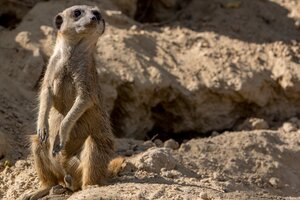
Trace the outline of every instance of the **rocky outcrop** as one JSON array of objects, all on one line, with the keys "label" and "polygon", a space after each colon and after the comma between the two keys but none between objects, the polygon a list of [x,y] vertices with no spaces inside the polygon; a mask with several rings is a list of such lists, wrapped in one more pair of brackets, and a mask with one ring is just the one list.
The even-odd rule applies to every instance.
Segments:
[{"label": "rocky outcrop", "polygon": [[[95,54],[97,67],[104,96],[104,102],[111,116],[116,135],[132,137],[141,139],[158,134],[162,137],[179,134],[187,135],[191,133],[201,135],[214,130],[232,129],[249,117],[256,117],[266,120],[271,127],[274,122],[296,116],[300,111],[300,95],[299,45],[300,33],[295,25],[293,19],[286,16],[287,10],[282,1],[242,1],[238,7],[231,8],[225,7],[218,1],[213,1],[209,4],[205,4],[201,1],[191,1],[177,17],[162,26],[143,25],[118,11],[120,9],[107,0],[100,0],[96,3],[102,10],[108,24],[106,33],[99,41]],[[23,18],[21,24],[12,31],[2,31],[0,46],[5,46],[0,55],[2,61],[0,65],[1,70],[31,89],[40,78],[43,69],[51,53],[56,32],[52,28],[52,17],[66,7],[79,2],[74,0],[66,1],[40,2]],[[270,8],[270,12],[263,12],[266,7]],[[299,2],[291,11],[300,7]],[[282,27],[283,32],[278,32],[278,26]]]}]

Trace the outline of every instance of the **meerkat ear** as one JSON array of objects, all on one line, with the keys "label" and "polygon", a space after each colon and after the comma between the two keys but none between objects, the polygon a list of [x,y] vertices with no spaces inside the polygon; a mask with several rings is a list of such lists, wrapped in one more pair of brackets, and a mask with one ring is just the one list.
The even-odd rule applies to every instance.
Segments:
[{"label": "meerkat ear", "polygon": [[59,30],[60,29],[63,22],[63,18],[59,13],[54,19],[54,26]]}]

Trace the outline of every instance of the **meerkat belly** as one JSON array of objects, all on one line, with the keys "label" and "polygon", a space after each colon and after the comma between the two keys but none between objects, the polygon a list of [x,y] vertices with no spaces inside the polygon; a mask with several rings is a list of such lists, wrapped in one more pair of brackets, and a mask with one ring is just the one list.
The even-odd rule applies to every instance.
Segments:
[{"label": "meerkat belly", "polygon": [[[76,97],[76,93],[75,86],[71,77],[65,75],[64,77],[58,78],[53,81],[53,105],[50,111],[49,119],[50,135],[50,143],[52,147],[56,136],[59,130],[60,125],[62,121],[69,111],[74,103]],[[85,112],[77,121],[71,131],[70,136],[70,140],[73,143],[67,143],[65,147],[66,153],[71,155],[75,155],[80,152],[83,145],[86,139],[89,135],[93,135],[97,134],[101,132],[101,125],[100,121],[102,121],[101,116],[101,111],[97,108],[92,107]]]},{"label": "meerkat belly", "polygon": [[55,138],[59,131],[61,123],[64,118],[68,112],[71,108],[75,99],[75,89],[73,84],[72,86],[72,80],[70,77],[66,76],[55,78],[52,83],[53,102],[49,115],[49,138],[50,144],[52,147],[55,140]]}]

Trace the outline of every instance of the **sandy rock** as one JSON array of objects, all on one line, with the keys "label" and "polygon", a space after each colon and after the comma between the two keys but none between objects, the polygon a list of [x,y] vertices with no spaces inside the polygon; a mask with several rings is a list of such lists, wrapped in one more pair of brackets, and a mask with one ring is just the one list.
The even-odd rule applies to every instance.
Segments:
[{"label": "sandy rock", "polygon": [[203,200],[209,200],[208,195],[206,192],[201,192],[200,195],[200,199]]},{"label": "sandy rock", "polygon": [[179,151],[186,152],[190,150],[191,148],[191,146],[190,145],[186,143],[182,143],[180,146]]},{"label": "sandy rock", "polygon": [[144,152],[137,155],[128,162],[132,163],[138,170],[144,170],[148,172],[152,172],[159,173],[163,167],[167,170],[171,170],[175,168],[177,161],[173,158],[168,149],[164,148],[151,148]]},{"label": "sandy rock", "polygon": [[157,147],[163,147],[164,145],[164,143],[159,139],[155,139],[154,142]]},{"label": "sandy rock", "polygon": [[220,133],[216,131],[214,131],[211,133],[211,137],[214,137],[220,135]]},{"label": "sandy rock", "polygon": [[153,144],[152,144],[146,141],[146,142],[133,139],[128,138],[126,139],[120,139],[116,138],[115,141],[115,149],[118,154],[126,156],[130,156],[136,152],[140,152],[145,150],[155,145]]},{"label": "sandy rock", "polygon": [[284,131],[286,133],[291,133],[289,132],[297,131],[297,125],[291,122],[286,122],[282,125],[281,130]]},{"label": "sandy rock", "polygon": [[160,173],[163,177],[172,178],[177,178],[182,177],[182,173],[178,172],[180,171],[174,170],[167,170],[166,168],[162,168],[161,171],[161,173]]},{"label": "sandy rock", "polygon": [[294,118],[289,119],[289,123],[290,122],[296,127],[297,127],[298,130],[300,127],[300,120],[296,117],[292,117]]},{"label": "sandy rock", "polygon": [[164,142],[164,146],[165,148],[169,148],[175,150],[179,148],[179,143],[173,139],[170,139]]},{"label": "sandy rock", "polygon": [[271,177],[269,180],[270,185],[274,187],[274,188],[278,188],[280,183],[279,179],[274,177]]},{"label": "sandy rock", "polygon": [[18,44],[19,45],[26,50],[27,50],[26,55],[27,53],[26,59],[25,57],[23,61],[22,59],[23,64],[22,69],[22,73],[20,79],[20,81],[27,85],[28,87],[33,88],[37,83],[41,75],[43,68],[45,65],[41,51],[38,44],[34,42],[32,42],[32,40],[30,32],[22,31],[24,32],[20,32],[16,37],[15,40]]},{"label": "sandy rock", "polygon": [[30,166],[30,163],[27,161],[23,160],[19,160],[15,163],[15,167],[18,168],[25,168]]},{"label": "sandy rock", "polygon": [[117,5],[120,10],[125,14],[128,15],[128,16],[133,18],[135,15],[137,8],[137,0],[112,0],[113,3]]},{"label": "sandy rock", "polygon": [[[252,116],[258,116],[266,121],[256,120],[250,123],[252,129],[264,129],[269,126],[265,122],[273,120],[274,116],[284,119],[292,117],[299,113],[298,103],[300,99],[299,90],[300,81],[299,64],[294,59],[299,45],[288,45],[281,40],[296,40],[300,37],[298,32],[288,22],[284,23],[277,15],[273,15],[278,7],[271,6],[274,12],[263,13],[263,17],[275,23],[273,27],[284,27],[285,32],[278,35],[270,32],[269,27],[264,24],[264,20],[257,20],[256,16],[260,16],[259,9],[262,5],[256,2],[245,2],[240,8],[242,12],[233,12],[233,19],[229,17],[222,25],[228,28],[224,31],[218,30],[220,22],[218,17],[210,20],[212,30],[205,30],[197,31],[197,29],[164,27],[158,27],[159,31],[151,31],[146,28],[142,30],[129,30],[136,23],[123,20],[116,22],[115,15],[130,19],[121,12],[107,0],[102,0],[97,3],[99,7],[118,14],[103,13],[110,25],[103,37],[99,39],[95,54],[100,83],[104,88],[104,102],[111,116],[117,135],[144,139],[147,133],[154,129],[160,131],[174,134],[192,130],[200,134],[217,130],[232,129],[241,118],[248,118]],[[73,0],[64,3],[59,1],[38,3],[24,18],[17,28],[8,33],[2,33],[0,46],[10,46],[18,48],[19,52],[17,57],[11,50],[3,50],[0,57],[4,62],[2,71],[9,74],[21,83],[31,86],[35,83],[52,50],[55,33],[51,27],[53,16],[67,6],[77,3]],[[201,15],[208,16],[222,16],[223,10],[203,1],[193,1],[182,16],[196,20],[199,12],[189,12],[192,7],[202,10]],[[264,29],[260,31],[252,30],[254,26],[248,25],[251,33],[234,30],[245,25],[241,22],[232,28],[232,20],[245,18],[240,17],[241,13],[252,23]],[[157,13],[166,14],[174,13],[173,7],[175,1],[156,1],[163,5],[171,12],[161,12],[157,9]],[[136,8],[127,8],[130,17]],[[236,36],[235,31],[241,33],[242,37]],[[127,5],[134,7],[135,3]],[[232,38],[237,38],[233,44]],[[269,39],[274,42],[268,44]],[[126,1],[125,4],[133,1]],[[262,31],[265,35],[261,36]]]},{"label": "sandy rock", "polygon": [[245,120],[242,124],[237,127],[237,130],[257,130],[268,129],[269,127],[268,123],[263,119],[257,118],[249,118]]},{"label": "sandy rock", "polygon": [[134,148],[134,151],[137,153],[145,151],[150,148],[153,147],[155,147],[155,145],[152,141],[148,140],[149,141],[146,141],[139,145]]},{"label": "sandy rock", "polygon": [[214,172],[212,176],[213,179],[220,181],[225,181],[226,179],[223,174],[222,174],[218,172]]},{"label": "sandy rock", "polygon": [[146,148],[144,149],[148,149],[155,146],[155,144],[151,141],[147,140],[149,141],[145,141],[143,144],[143,146]]}]

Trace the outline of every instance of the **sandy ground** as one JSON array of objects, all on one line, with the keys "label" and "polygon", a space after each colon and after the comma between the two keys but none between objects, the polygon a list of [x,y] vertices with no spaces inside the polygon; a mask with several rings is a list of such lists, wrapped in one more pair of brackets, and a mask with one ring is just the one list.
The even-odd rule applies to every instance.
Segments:
[{"label": "sandy ground", "polygon": [[[119,175],[107,181],[107,185],[100,187],[92,186],[84,191],[62,194],[52,194],[42,199],[204,199],[300,199],[300,142],[299,93],[300,74],[299,70],[300,36],[298,19],[300,18],[300,2],[291,0],[268,0],[234,1],[212,1],[215,7],[201,3],[200,7],[191,5],[176,19],[184,23],[175,22],[162,27],[140,24],[113,11],[109,1],[101,0],[99,5],[106,9],[105,15],[109,24],[107,33],[99,43],[97,53],[98,58],[97,62],[106,66],[98,71],[105,94],[106,106],[114,120],[121,120],[115,128],[124,131],[119,136],[125,135],[147,140],[117,139],[116,152],[126,158]],[[69,0],[62,3],[58,1],[40,3],[27,12],[20,12],[24,19],[14,30],[0,29],[0,67],[1,71],[0,78],[0,199],[19,199],[26,194],[39,188],[32,156],[29,151],[30,144],[28,138],[34,132],[36,113],[36,101],[37,91],[34,87],[41,74],[42,68],[50,54],[54,36],[53,29],[49,28],[52,16],[60,9],[76,2]],[[156,133],[162,134],[161,139],[176,138],[180,144],[173,140],[162,141],[157,139],[149,140]],[[192,134],[185,132],[188,126],[197,131]],[[122,115],[116,115],[114,110],[125,109]],[[201,12],[196,12],[194,8],[201,8]],[[178,121],[178,112],[183,117]]]},{"label": "sandy ground", "polygon": [[[118,139],[117,144],[117,152],[127,158],[121,171],[117,177],[109,180],[106,186],[89,188],[72,194],[65,194],[61,195],[53,194],[43,199],[173,199],[299,199],[300,175],[299,171],[300,163],[300,146],[299,142],[300,133],[296,131],[291,132],[263,130],[259,131],[229,132],[207,138],[190,140],[179,145],[172,141],[167,141],[163,144],[158,140],[145,142],[131,139]],[[25,159],[19,159],[13,166],[5,168],[0,174],[1,198],[6,199],[15,199],[38,188],[38,181],[34,170],[32,157],[30,156]]]}]

